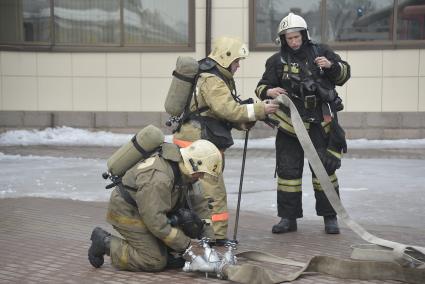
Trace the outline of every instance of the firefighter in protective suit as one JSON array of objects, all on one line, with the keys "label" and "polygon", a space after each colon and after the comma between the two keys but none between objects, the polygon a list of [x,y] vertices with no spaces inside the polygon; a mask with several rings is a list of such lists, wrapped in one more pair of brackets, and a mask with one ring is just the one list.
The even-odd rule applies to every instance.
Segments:
[{"label": "firefighter in protective suit", "polygon": [[[248,48],[239,39],[228,37],[220,37],[214,43],[212,51],[207,58],[200,61],[201,73],[197,81],[195,91],[182,123],[174,135],[174,143],[182,147],[186,147],[198,139],[207,139],[216,145],[222,153],[234,143],[231,134],[232,127],[243,130],[253,126],[256,120],[264,120],[266,115],[276,111],[279,106],[271,101],[253,103],[253,99],[242,101],[237,94],[233,76],[239,67],[239,60],[248,57]],[[212,208],[212,223],[218,245],[223,245],[227,240],[228,215],[226,191],[222,174],[216,179],[202,179],[201,184],[204,194],[209,201]]]},{"label": "firefighter in protective suit", "polygon": [[191,185],[199,178],[206,176],[218,177],[222,170],[222,156],[218,149],[211,143],[205,140],[198,140],[189,147],[180,149],[174,144],[166,143],[162,145],[162,150],[158,152],[127,170],[122,179],[122,183],[112,191],[107,213],[107,220],[123,238],[112,235],[98,227],[93,230],[91,237],[92,243],[88,251],[89,262],[98,269],[103,263],[105,254],[111,257],[112,265],[120,270],[139,271],[160,271],[167,267],[183,267],[185,261],[179,254],[185,251],[189,246],[192,239],[204,237],[213,238],[214,234],[211,225],[211,217],[207,202],[200,191]]},{"label": "firefighter in protective suit", "polygon": [[[310,39],[305,19],[290,12],[279,24],[278,33],[281,47],[279,51],[266,60],[266,69],[256,88],[256,95],[263,100],[271,99],[283,94],[288,95],[297,108],[309,133],[311,139],[332,182],[338,194],[338,180],[335,172],[340,166],[342,152],[346,152],[345,132],[338,123],[337,114],[343,107],[341,100],[335,90],[335,85],[342,86],[350,77],[350,66],[344,61],[327,46],[313,43]],[[290,120],[288,108],[281,106],[279,110],[271,116],[279,124],[276,139],[276,168],[278,177],[277,192],[278,215],[282,220],[272,228],[272,233],[284,233],[297,230],[297,218],[303,217],[302,204],[302,177],[304,162],[304,152],[297,138]],[[316,202],[316,212],[318,216],[324,216],[325,232],[329,234],[339,234],[339,229],[336,214],[324,193],[313,171],[312,180]]]}]

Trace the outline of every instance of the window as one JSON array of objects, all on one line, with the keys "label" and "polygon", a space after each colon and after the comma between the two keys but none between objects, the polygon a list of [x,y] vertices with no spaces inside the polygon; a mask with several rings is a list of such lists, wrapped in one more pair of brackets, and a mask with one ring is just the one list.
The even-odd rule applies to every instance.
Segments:
[{"label": "window", "polygon": [[0,3],[0,42],[17,43],[45,43],[49,41],[50,21],[50,7],[49,0],[23,0],[19,1],[15,0],[2,0]]},{"label": "window", "polygon": [[124,31],[125,35],[124,39],[126,43],[133,44],[139,44],[143,43],[151,45],[184,45],[188,40],[188,1],[182,0],[162,0],[138,1],[126,0],[124,7]]},{"label": "window", "polygon": [[119,1],[113,0],[54,0],[54,21],[55,43],[62,44],[88,45],[95,44],[118,44],[120,40],[119,18],[120,12]]},{"label": "window", "polygon": [[425,40],[425,1],[403,1],[398,4],[397,33],[397,40]]},{"label": "window", "polygon": [[194,30],[195,0],[47,0],[0,0],[0,49],[39,49],[82,51],[89,50],[162,51],[194,51]]},{"label": "window", "polygon": [[416,48],[425,48],[425,0],[297,0],[250,0],[250,28],[252,36],[250,38],[250,49],[255,50],[275,50],[274,40],[276,36],[278,25],[282,18],[290,12],[300,15],[307,21],[310,36],[314,41],[329,44],[335,48],[358,49],[411,47]]},{"label": "window", "polygon": [[261,44],[266,45],[275,40],[277,36],[277,28],[282,18],[290,12],[303,16],[308,23],[312,23],[309,32],[311,37],[318,39],[320,38],[321,23],[320,20],[320,0],[310,1],[306,1],[292,0],[288,1],[266,0],[255,1],[256,19],[256,26],[259,32],[255,33],[256,37],[256,42],[261,45]]},{"label": "window", "polygon": [[326,3],[327,18],[326,16],[327,40],[331,42],[342,42],[347,41],[351,42],[362,41],[380,41],[391,40],[392,36],[391,30],[393,15],[393,0],[379,0],[357,1],[348,1],[328,0]]}]

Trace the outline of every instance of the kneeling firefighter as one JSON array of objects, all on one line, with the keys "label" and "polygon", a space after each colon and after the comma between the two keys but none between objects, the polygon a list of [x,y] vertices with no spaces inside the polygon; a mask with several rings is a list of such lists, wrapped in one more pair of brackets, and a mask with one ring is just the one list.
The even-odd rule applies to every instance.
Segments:
[{"label": "kneeling firefighter", "polygon": [[137,163],[126,171],[111,194],[107,214],[107,220],[123,238],[115,236],[98,227],[93,230],[91,237],[92,243],[88,251],[88,258],[91,264],[98,269],[103,263],[105,254],[111,257],[112,265],[120,270],[139,271],[160,271],[167,267],[183,267],[185,260],[178,255],[189,247],[192,239],[205,237],[213,239],[214,235],[211,225],[211,217],[207,201],[199,190],[192,184],[202,177],[211,176],[216,179],[222,172],[222,157],[220,152],[211,142],[204,140],[198,140],[189,147],[180,149],[175,144],[163,143],[160,148],[144,160]]},{"label": "kneeling firefighter", "polygon": [[[222,153],[233,144],[231,129],[247,130],[254,125],[255,121],[265,119],[267,115],[276,111],[279,106],[271,101],[254,103],[252,99],[243,101],[237,95],[235,83],[233,76],[239,67],[240,60],[248,57],[248,48],[238,39],[227,37],[220,37],[214,43],[212,51],[207,57],[199,62],[199,73],[196,78],[193,96],[189,98],[180,123],[175,132],[173,142],[181,147],[186,147],[198,139],[207,139],[216,145]],[[228,215],[226,191],[222,174],[216,180],[201,179],[201,186],[205,196],[210,202],[212,209],[212,220],[217,245],[223,245],[227,240]]]},{"label": "kneeling firefighter", "polygon": [[[341,100],[335,90],[335,85],[342,86],[350,77],[350,65],[344,61],[327,46],[313,43],[310,39],[305,20],[297,15],[290,13],[279,23],[278,34],[281,46],[279,51],[266,60],[266,69],[256,88],[256,95],[263,100],[274,98],[281,95],[287,95],[295,105],[301,117],[318,154],[337,192],[339,187],[335,172],[341,165],[341,158],[342,152],[346,152],[345,132],[338,123],[337,114],[343,107]],[[297,230],[297,218],[303,217],[302,204],[302,176],[304,164],[304,152],[295,133],[287,107],[282,106],[279,110],[271,116],[278,124],[279,130],[276,137],[276,152],[278,183],[277,190],[278,215],[282,220],[272,228],[272,233],[284,233]],[[318,216],[324,216],[325,232],[331,234],[338,234],[339,230],[336,214],[325,194],[314,172],[312,178],[316,201],[316,212]]]}]

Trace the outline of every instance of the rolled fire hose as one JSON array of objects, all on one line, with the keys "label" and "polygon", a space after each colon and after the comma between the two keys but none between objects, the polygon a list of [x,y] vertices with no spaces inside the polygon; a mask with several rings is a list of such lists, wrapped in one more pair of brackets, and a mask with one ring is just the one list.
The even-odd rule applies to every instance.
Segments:
[{"label": "rolled fire hose", "polygon": [[249,259],[302,267],[299,271],[287,275],[283,275],[262,267],[248,264],[228,266],[224,271],[229,280],[241,283],[277,283],[293,281],[306,272],[318,272],[341,278],[368,280],[396,280],[414,284],[425,283],[425,247],[411,246],[383,239],[369,233],[349,216],[336,193],[327,173],[323,166],[306,130],[302,120],[294,104],[286,95],[278,96],[277,101],[290,109],[290,115],[294,129],[307,158],[333,208],[346,225],[364,240],[371,244],[365,245],[353,246],[352,258],[363,260],[346,260],[325,256],[314,256],[306,264],[256,251],[250,251],[237,254],[237,256]]}]

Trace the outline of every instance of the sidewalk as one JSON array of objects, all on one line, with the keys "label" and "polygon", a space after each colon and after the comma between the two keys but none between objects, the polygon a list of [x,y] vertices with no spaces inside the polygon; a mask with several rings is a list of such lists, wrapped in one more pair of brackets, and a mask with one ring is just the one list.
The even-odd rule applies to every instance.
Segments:
[{"label": "sidewalk", "polygon": [[[159,273],[136,273],[114,270],[107,256],[103,268],[95,269],[87,261],[87,250],[90,244],[90,233],[95,226],[100,226],[114,233],[110,225],[105,222],[107,202],[90,202],[26,197],[0,199],[0,283],[217,283],[231,283],[211,277],[205,280],[205,275],[196,273],[186,273],[179,270],[170,270]],[[237,237],[239,241],[238,252],[253,250],[266,252],[300,262],[305,262],[313,255],[326,255],[348,259],[351,253],[350,245],[366,243],[341,223],[341,235],[328,235],[324,233],[322,220],[299,220],[297,232],[279,235],[271,234],[271,228],[279,219],[256,212],[250,212],[248,208],[243,207],[241,212]],[[101,158],[106,159],[117,148],[33,146],[29,147],[0,147],[0,152],[7,154],[36,155],[44,155],[68,157]],[[395,226],[361,223],[369,232],[382,238],[407,244],[425,246],[425,226],[411,227],[401,224]],[[357,152],[360,157],[406,158],[416,158],[425,157],[424,150],[405,149],[398,151],[385,151],[381,149],[370,150],[362,149]],[[366,281],[339,279],[324,275],[314,274],[302,277],[294,283],[317,283],[321,284],[344,283],[373,283],[377,284],[390,283],[400,283],[395,281]],[[254,263],[282,273],[297,271],[297,267],[263,263]],[[274,151],[268,151],[249,149],[248,157],[274,157]],[[233,235],[235,208],[230,208],[229,238]],[[241,157],[241,149],[228,151],[227,156]],[[239,259],[240,263],[247,263],[247,260]]]},{"label": "sidewalk", "polygon": [[[90,244],[89,236],[93,227],[99,225],[112,232],[112,228],[104,221],[107,203],[103,203],[35,198],[19,198],[15,199],[0,199],[0,245],[2,249],[0,261],[0,283],[169,283],[230,283],[213,278],[205,279],[205,275],[194,273],[187,273],[177,270],[170,270],[159,273],[137,273],[117,271],[111,266],[108,257],[101,269],[93,269],[87,259],[87,250]],[[238,233],[239,244],[238,251],[255,250],[272,253],[279,256],[302,262],[306,262],[312,255],[326,255],[344,258],[350,258],[350,244],[365,243],[343,225],[341,235],[325,235],[321,221],[300,221],[298,232],[280,235],[271,234],[270,230],[276,219],[250,212],[241,211]],[[382,226],[366,227],[370,232],[387,239],[412,244],[423,245],[425,241],[424,228],[415,228]],[[345,280],[317,274],[302,277],[296,283],[396,283],[398,282]],[[262,263],[261,265],[283,273],[297,271],[296,267]],[[230,232],[233,231],[233,220],[231,220]],[[240,259],[240,263],[245,261]]]},{"label": "sidewalk", "polygon": [[[93,158],[108,159],[119,147],[78,146],[58,146],[32,145],[30,146],[0,146],[0,153],[15,155],[29,155],[70,157]],[[394,158],[407,159],[425,159],[425,148],[388,148],[366,149],[349,149],[348,153],[344,154],[344,158],[373,158],[390,159]],[[249,157],[275,157],[275,149],[260,149],[252,148],[248,145],[248,152]],[[225,151],[227,157],[233,156],[242,157],[242,153],[243,149],[231,148]]]}]

